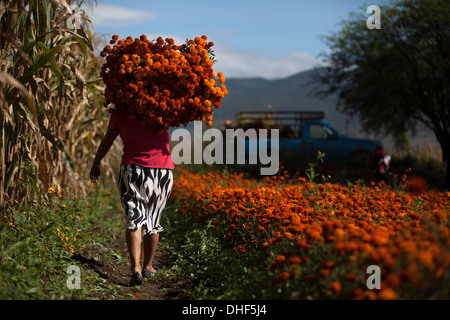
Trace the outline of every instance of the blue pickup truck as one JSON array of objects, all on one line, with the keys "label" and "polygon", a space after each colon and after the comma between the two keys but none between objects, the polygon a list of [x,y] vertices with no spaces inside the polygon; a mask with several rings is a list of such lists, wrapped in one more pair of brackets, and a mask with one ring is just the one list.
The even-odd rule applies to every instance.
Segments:
[{"label": "blue pickup truck", "polygon": [[[339,134],[329,123],[324,120],[324,112],[294,111],[243,111],[236,114],[235,123],[235,128],[247,129],[252,128],[256,129],[260,128],[275,129],[279,129],[279,149],[280,155],[305,156],[316,157],[319,150],[325,154],[326,158],[341,161],[347,161],[353,159],[369,159],[370,155],[381,142],[377,140],[345,137]],[[245,145],[246,155],[253,152],[251,146],[255,143],[246,139]],[[271,147],[271,138],[268,137],[266,144],[269,150]]]}]

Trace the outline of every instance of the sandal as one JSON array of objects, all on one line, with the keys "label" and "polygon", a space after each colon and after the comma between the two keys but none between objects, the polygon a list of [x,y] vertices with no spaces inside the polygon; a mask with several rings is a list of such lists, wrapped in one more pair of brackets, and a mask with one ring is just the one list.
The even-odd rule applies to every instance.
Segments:
[{"label": "sandal", "polygon": [[154,272],[146,269],[145,268],[142,272],[143,277],[148,277],[157,275],[160,271],[160,268],[157,266],[153,266],[153,267],[156,271]]},{"label": "sandal", "polygon": [[143,278],[139,272],[136,272],[132,277],[130,281],[130,286],[137,286],[141,284],[143,280]]}]

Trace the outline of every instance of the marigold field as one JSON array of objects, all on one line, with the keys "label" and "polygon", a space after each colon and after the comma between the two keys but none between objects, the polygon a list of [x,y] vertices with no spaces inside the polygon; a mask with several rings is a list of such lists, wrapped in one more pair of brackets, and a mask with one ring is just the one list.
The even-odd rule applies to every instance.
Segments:
[{"label": "marigold field", "polygon": [[[395,188],[382,185],[355,183],[341,185],[324,182],[320,184],[305,178],[282,175],[255,180],[240,173],[231,173],[226,170],[214,170],[198,173],[179,166],[176,170],[176,183],[171,198],[178,202],[177,213],[183,217],[189,216],[208,221],[214,226],[214,231],[229,247],[234,260],[248,255],[247,261],[266,261],[259,267],[268,278],[264,292],[276,292],[271,295],[255,295],[261,297],[289,299],[448,299],[450,287],[450,244],[449,229],[450,193],[430,190],[423,193],[410,193],[406,186],[406,176],[403,176],[403,184]],[[380,289],[368,289],[367,282],[372,273],[366,270],[371,264],[380,267]]]}]

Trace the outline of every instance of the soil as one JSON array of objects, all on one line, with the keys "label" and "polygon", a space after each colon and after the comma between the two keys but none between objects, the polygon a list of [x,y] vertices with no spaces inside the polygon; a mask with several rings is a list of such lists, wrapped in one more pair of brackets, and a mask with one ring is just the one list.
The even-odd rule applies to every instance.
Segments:
[{"label": "soil", "polygon": [[[84,248],[83,252],[76,255],[73,258],[83,264],[85,268],[89,268],[106,281],[100,285],[104,288],[115,288],[111,290],[111,296],[103,296],[97,292],[105,290],[96,290],[96,288],[86,288],[91,298],[96,299],[135,300],[183,300],[183,289],[178,280],[172,277],[164,276],[164,271],[171,268],[169,253],[162,251],[159,247],[155,255],[154,265],[160,266],[161,274],[144,279],[143,283],[139,286],[130,286],[131,273],[129,261],[129,256],[124,235],[115,237],[111,236],[109,243],[103,244],[108,250],[99,246],[92,246]],[[117,253],[121,258],[120,263],[113,257],[105,257],[105,251]],[[160,242],[165,240],[161,234]]]}]

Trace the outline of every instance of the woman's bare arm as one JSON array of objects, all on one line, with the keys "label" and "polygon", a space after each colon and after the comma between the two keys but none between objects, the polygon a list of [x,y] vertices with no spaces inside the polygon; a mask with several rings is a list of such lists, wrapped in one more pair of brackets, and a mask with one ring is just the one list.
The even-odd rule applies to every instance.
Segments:
[{"label": "woman's bare arm", "polygon": [[97,182],[101,174],[101,161],[106,155],[110,149],[116,138],[119,134],[119,131],[109,128],[101,142],[96,154],[90,173],[90,177],[93,182]]}]

